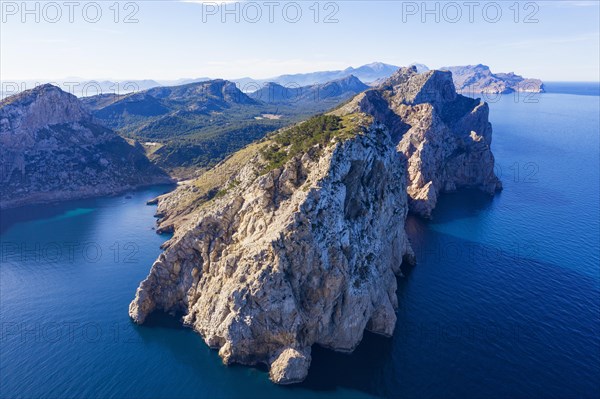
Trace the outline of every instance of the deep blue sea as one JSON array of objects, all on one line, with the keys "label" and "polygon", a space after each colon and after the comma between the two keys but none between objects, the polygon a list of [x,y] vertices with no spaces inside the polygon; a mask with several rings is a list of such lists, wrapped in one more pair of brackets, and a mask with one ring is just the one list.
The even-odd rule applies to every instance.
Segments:
[{"label": "deep blue sea", "polygon": [[600,82],[544,82],[544,86],[546,93],[567,94],[600,96]]},{"label": "deep blue sea", "polygon": [[599,96],[550,93],[529,97],[505,95],[490,103],[494,135],[493,148],[504,190],[493,198],[467,191],[443,196],[431,222],[410,217],[407,225],[419,262],[399,280],[400,306],[395,334],[391,340],[369,334],[353,355],[345,355],[314,347],[312,367],[307,381],[295,387],[272,386],[264,369],[223,366],[216,352],[207,348],[200,337],[168,316],[153,317],[146,326],[133,326],[128,317],[128,306],[140,281],[145,277],[165,238],[154,234],[154,208],[144,202],[168,189],[160,186],[122,196],[9,211],[1,214],[0,321],[0,398],[137,398],[299,397],[482,398],[598,398],[600,394],[600,223]]}]

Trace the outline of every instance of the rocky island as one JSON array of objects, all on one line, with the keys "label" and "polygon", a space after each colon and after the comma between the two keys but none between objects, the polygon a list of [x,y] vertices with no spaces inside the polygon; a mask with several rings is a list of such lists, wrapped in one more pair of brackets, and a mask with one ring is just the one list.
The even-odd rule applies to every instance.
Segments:
[{"label": "rocky island", "polygon": [[416,68],[402,68],[379,86],[356,96],[353,100],[331,112],[277,132],[237,152],[200,177],[157,199],[160,231],[174,232],[130,303],[129,314],[136,323],[143,323],[154,310],[182,315],[184,323],[199,333],[210,347],[217,349],[225,364],[268,365],[273,382],[286,385],[304,380],[309,370],[312,344],[343,352],[352,352],[361,341],[364,330],[391,337],[396,325],[396,278],[404,265],[416,261],[403,227],[409,210],[429,217],[440,192],[473,186],[492,194],[502,186],[493,171],[494,159],[490,150],[491,136],[487,104],[456,94],[450,72],[430,71],[418,75]]},{"label": "rocky island", "polygon": [[170,182],[170,178],[160,169],[149,162],[139,144],[130,143],[96,121],[76,97],[50,84],[46,84],[5,99],[0,102],[0,209],[34,204],[114,194],[147,185]]}]

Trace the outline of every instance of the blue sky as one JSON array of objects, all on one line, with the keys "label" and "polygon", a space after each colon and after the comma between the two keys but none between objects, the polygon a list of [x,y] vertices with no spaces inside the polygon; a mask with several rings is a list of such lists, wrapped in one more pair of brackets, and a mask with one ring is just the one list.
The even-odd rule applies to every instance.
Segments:
[{"label": "blue sky", "polygon": [[[277,1],[271,7],[264,1],[232,3],[219,7],[199,1],[154,1],[119,2],[117,16],[112,1],[92,2],[82,1],[71,10],[61,0],[48,7],[47,2],[27,2],[28,14],[20,2],[2,1],[2,20],[0,30],[0,78],[4,81],[22,79],[60,79],[74,76],[93,79],[169,79],[203,77],[237,78],[247,76],[263,78],[280,74],[342,68],[378,61],[399,65],[421,62],[431,67],[484,63],[497,72],[513,71],[526,76],[552,80],[599,81],[600,1],[520,1],[515,8],[514,1],[476,1],[465,7],[465,2],[353,1],[317,2],[313,1]],[[132,13],[136,22],[124,23],[125,16]],[[96,17],[97,3],[103,15]],[[324,22],[326,16],[333,13],[328,24]],[[269,21],[269,10],[273,11],[273,22]],[[230,14],[220,14],[225,8]]]}]

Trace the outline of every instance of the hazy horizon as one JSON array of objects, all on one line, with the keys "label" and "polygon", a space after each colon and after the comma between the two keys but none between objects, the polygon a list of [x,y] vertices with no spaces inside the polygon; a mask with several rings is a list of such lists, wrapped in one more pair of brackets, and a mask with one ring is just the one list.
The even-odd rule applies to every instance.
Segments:
[{"label": "hazy horizon", "polygon": [[514,72],[522,76],[550,81],[595,82],[600,80],[599,3],[595,1],[487,2],[382,2],[348,1],[314,3],[230,1],[220,5],[197,0],[181,1],[147,1],[110,3],[78,2],[71,9],[64,3],[2,2],[2,34],[0,40],[0,77],[1,81],[63,80],[76,75],[82,79],[120,81],[150,79],[160,81],[206,77],[229,79],[251,78],[264,79],[280,75],[343,69],[376,62],[402,66],[418,62],[435,69],[444,66],[486,64],[495,72]]},{"label": "hazy horizon", "polygon": [[[41,84],[56,82],[67,82],[71,81],[76,82],[94,81],[119,82],[124,83],[132,81],[140,81],[145,80],[154,81],[160,84],[165,83],[173,83],[177,81],[201,79],[207,78],[211,80],[223,79],[232,81],[244,79],[250,79],[263,80],[271,78],[276,78],[283,75],[288,75],[305,74],[323,72],[342,71],[348,68],[343,68],[324,70],[290,71],[275,75],[262,77],[252,76],[208,76],[201,74],[197,76],[183,76],[173,79],[149,78],[123,77],[102,77],[76,76],[69,76],[56,78],[52,78],[0,79],[0,82],[35,82]],[[600,77],[596,80],[543,80],[543,82],[563,83],[600,83]],[[508,73],[513,72],[518,75],[522,75],[518,70],[511,70],[505,71],[497,70],[484,63],[480,63],[488,66],[493,73]],[[446,65],[434,68],[427,65],[431,70],[440,69],[444,67],[474,65],[472,64],[458,64],[456,65]],[[361,65],[350,65],[349,67],[356,68],[373,63],[368,63]],[[413,63],[405,65],[397,65],[399,68],[411,65]],[[522,76],[526,78],[538,78],[535,76]],[[386,62],[381,62],[388,65],[393,65]]]}]

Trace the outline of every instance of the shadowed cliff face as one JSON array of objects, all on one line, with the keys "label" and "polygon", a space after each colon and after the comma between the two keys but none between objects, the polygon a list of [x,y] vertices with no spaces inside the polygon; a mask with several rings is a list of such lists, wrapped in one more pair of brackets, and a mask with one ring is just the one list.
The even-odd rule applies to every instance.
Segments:
[{"label": "shadowed cliff face", "polygon": [[379,87],[361,94],[335,111],[282,131],[237,153],[196,180],[158,199],[159,231],[175,231],[164,252],[152,267],[148,278],[141,283],[128,312],[135,322],[141,323],[155,310],[184,314],[184,322],[202,335],[209,346],[217,348],[225,363],[267,364],[273,381],[284,384],[302,381],[308,372],[312,344],[344,352],[352,351],[360,342],[365,329],[388,336],[394,333],[397,303],[395,275],[404,261],[415,261],[404,228],[408,209],[428,217],[440,192],[469,185],[492,194],[500,185],[493,172],[494,160],[490,150],[491,132],[486,104],[456,94],[449,72],[433,71],[418,75],[415,69],[401,69]]},{"label": "shadowed cliff face", "polygon": [[393,139],[397,141],[397,149],[407,159],[408,191],[410,210],[422,216],[429,217],[436,204],[439,193],[465,187],[475,187],[491,195],[502,187],[494,172],[494,158],[490,148],[492,137],[492,127],[488,120],[489,109],[486,103],[456,93],[450,72],[440,71],[430,71],[418,74],[415,68],[402,68],[378,87],[361,95],[344,107],[342,112],[359,110],[371,115],[389,128]]},{"label": "shadowed cliff face", "polygon": [[109,129],[97,124],[75,96],[69,94],[52,85],[44,85],[3,100],[0,104],[0,199],[1,209],[30,204],[111,194],[143,185],[168,182],[168,177],[159,169],[150,164],[140,146],[132,146]]}]

